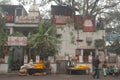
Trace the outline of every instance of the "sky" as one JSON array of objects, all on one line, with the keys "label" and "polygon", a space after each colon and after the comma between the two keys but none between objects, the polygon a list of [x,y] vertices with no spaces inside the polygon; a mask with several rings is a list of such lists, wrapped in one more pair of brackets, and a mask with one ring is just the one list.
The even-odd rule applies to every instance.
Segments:
[{"label": "sky", "polygon": [[[46,12],[46,11],[50,11],[51,7],[51,5],[55,5],[55,3],[53,2],[50,3],[45,5],[46,6],[39,7],[39,10],[41,14],[43,14],[44,17],[49,18],[50,17],[48,12],[47,14]],[[16,0],[9,0],[12,2],[10,4],[16,5],[20,3]],[[23,6],[26,8],[27,12],[28,11],[30,7],[30,5]],[[42,3],[41,2],[42,0],[36,0],[36,4]],[[29,0],[24,0],[27,1],[31,1]],[[35,0],[31,0],[33,1]],[[45,12],[46,14],[44,14]]]},{"label": "sky", "polygon": [[12,4],[18,4],[18,1],[16,0],[10,0]]},{"label": "sky", "polygon": [[[9,0],[11,1],[10,4],[17,5],[19,4],[18,0]],[[54,4],[56,3],[52,2],[48,4],[47,4],[41,8],[45,8],[44,9],[49,7],[53,4]],[[42,0],[36,0],[36,4],[40,4]],[[29,0],[23,0],[25,1],[31,1]],[[33,1],[35,0],[31,0]],[[29,6],[28,4],[27,6]],[[29,3],[30,3],[31,2],[29,2]],[[47,6],[47,7],[46,8],[46,6]]]}]

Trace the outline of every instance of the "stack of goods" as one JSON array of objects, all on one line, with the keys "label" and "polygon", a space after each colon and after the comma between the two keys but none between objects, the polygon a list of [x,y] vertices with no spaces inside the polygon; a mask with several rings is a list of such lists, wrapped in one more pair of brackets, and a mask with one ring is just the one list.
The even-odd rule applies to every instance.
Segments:
[{"label": "stack of goods", "polygon": [[21,66],[19,71],[19,75],[27,75],[27,69],[35,67],[33,65],[33,61],[32,58],[28,64],[25,64]]},{"label": "stack of goods", "polygon": [[19,74],[20,76],[25,75],[27,75],[27,69],[24,67],[19,70]]},{"label": "stack of goods", "polygon": [[43,69],[45,67],[43,61],[41,59],[40,62],[36,64],[34,64],[34,68],[39,69]]},{"label": "stack of goods", "polygon": [[87,65],[83,64],[78,64],[80,65],[76,65],[74,68],[78,69],[82,69],[89,70],[91,68]]},{"label": "stack of goods", "polygon": [[[40,62],[36,64],[34,64],[34,69],[38,69],[38,72],[36,72],[32,75],[37,76],[42,75],[46,75],[46,71],[45,73],[44,71],[45,66],[42,60],[40,60]],[[40,68],[41,70],[39,70]],[[42,70],[42,69],[43,69],[43,70]]]}]

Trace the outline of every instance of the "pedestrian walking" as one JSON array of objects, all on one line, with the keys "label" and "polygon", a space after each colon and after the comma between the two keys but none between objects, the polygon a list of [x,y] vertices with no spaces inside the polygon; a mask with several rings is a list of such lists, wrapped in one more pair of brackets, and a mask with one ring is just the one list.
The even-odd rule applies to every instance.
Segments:
[{"label": "pedestrian walking", "polygon": [[99,67],[100,61],[98,56],[97,55],[93,61],[94,72],[93,77],[94,78],[95,78],[99,79],[100,75],[99,77],[100,73],[99,72]]},{"label": "pedestrian walking", "polygon": [[108,72],[107,68],[107,64],[106,59],[102,65],[103,73],[104,77],[106,77]]}]

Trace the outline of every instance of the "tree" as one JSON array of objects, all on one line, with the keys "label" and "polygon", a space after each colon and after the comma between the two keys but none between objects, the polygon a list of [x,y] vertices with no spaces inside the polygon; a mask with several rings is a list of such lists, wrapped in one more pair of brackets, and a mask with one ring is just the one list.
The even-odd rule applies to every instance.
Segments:
[{"label": "tree", "polygon": [[95,40],[95,47],[98,48],[105,48],[105,41],[102,39],[97,39],[99,40]]},{"label": "tree", "polygon": [[108,42],[111,44],[106,46],[108,47],[106,47],[108,52],[115,53],[116,54],[120,54],[119,51],[120,53],[120,43],[119,39],[117,39],[111,42]]},{"label": "tree", "polygon": [[[55,3],[58,5],[64,6],[68,6],[72,9],[73,9],[74,12],[73,15],[78,14],[78,15],[82,15],[84,19],[85,18],[89,16],[93,16],[97,19],[95,20],[98,20],[98,18],[105,19],[103,20],[104,28],[104,29],[109,30],[109,27],[111,30],[111,26],[113,30],[115,29],[117,31],[118,29],[118,31],[120,30],[118,24],[119,26],[119,20],[117,19],[120,19],[119,17],[120,9],[119,11],[120,3],[119,5],[120,1],[118,0],[44,0],[46,1],[41,1],[40,5],[39,3],[40,7],[44,7],[45,6],[49,4],[47,3],[51,3],[51,5],[53,1],[55,5]],[[80,27],[82,26],[78,26],[77,29],[81,29]],[[51,12],[49,11],[47,12],[45,13],[47,13]],[[113,25],[114,27],[114,29],[113,29]],[[112,24],[116,24],[114,25]],[[101,25],[101,22],[100,23]]]},{"label": "tree", "polygon": [[2,11],[0,9],[0,56],[1,58],[3,54],[3,50],[7,40],[7,35],[4,31],[4,27],[6,22],[5,21],[4,17],[2,15]]},{"label": "tree", "polygon": [[112,12],[111,8],[115,8],[118,4],[119,6],[120,1],[118,0],[44,0],[46,1],[41,1],[40,5],[39,3],[40,7],[46,6],[49,2],[50,3],[54,2],[54,5],[56,3],[58,5],[62,5],[71,7],[73,10],[77,10],[77,11],[79,14],[84,16],[89,15],[97,15],[101,14],[104,15],[101,13],[109,13],[108,10],[110,11],[111,10]]},{"label": "tree", "polygon": [[46,23],[39,23],[39,28],[37,33],[36,34],[32,34],[28,36],[28,46],[30,47],[35,51],[37,51],[37,54],[40,55],[41,58],[43,59],[47,59],[49,55],[50,56],[54,56],[58,51],[59,50],[58,43],[59,42],[56,36],[56,31],[54,26],[46,25]]}]

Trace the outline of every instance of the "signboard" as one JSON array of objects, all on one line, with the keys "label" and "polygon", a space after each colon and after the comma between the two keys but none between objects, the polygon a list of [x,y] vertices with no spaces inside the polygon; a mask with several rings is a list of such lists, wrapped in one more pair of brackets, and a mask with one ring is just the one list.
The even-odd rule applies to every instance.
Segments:
[{"label": "signboard", "polygon": [[85,18],[84,17],[80,15],[76,15],[75,18],[75,23],[82,26],[84,32],[91,32],[95,31],[95,17],[93,16],[89,16]]},{"label": "signboard", "polygon": [[54,23],[58,25],[63,25],[67,24],[67,21],[68,23],[71,19],[70,16],[55,16]]},{"label": "signboard", "polygon": [[9,36],[8,39],[8,43],[7,41],[8,46],[26,46],[27,44],[27,37],[19,37]]},{"label": "signboard", "polygon": [[24,16],[16,16],[15,19],[15,23],[39,23],[40,19],[40,17],[36,17]]},{"label": "signboard", "polygon": [[30,11],[28,15],[26,15],[28,14],[24,11],[21,15],[19,11],[21,10],[17,9],[16,8],[16,12],[15,23],[39,23],[41,19],[40,13],[37,11]]},{"label": "signboard", "polygon": [[92,18],[88,18],[84,20],[83,23],[83,31],[88,32],[95,31],[94,20]]}]

